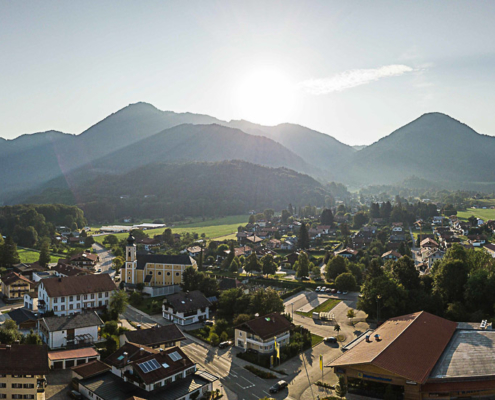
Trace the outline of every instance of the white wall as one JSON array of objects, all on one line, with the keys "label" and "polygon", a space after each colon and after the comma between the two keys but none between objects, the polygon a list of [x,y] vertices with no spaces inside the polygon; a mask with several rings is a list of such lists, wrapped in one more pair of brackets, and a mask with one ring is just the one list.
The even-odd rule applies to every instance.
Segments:
[{"label": "white wall", "polygon": [[[67,331],[56,331],[49,333],[50,337],[48,343],[48,344],[51,349],[63,347],[66,347],[67,343]],[[90,327],[80,328],[75,330],[75,336],[85,334],[89,334],[93,337],[93,341],[96,342],[98,339],[98,326],[92,326]]]}]

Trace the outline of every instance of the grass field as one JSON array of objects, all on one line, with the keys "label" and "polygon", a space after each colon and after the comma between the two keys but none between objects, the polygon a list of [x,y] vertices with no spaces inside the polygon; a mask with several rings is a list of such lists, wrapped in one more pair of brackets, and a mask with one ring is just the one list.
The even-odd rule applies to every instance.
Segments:
[{"label": "grass field", "polygon": [[311,334],[312,342],[312,346],[314,346],[322,342],[323,341],[323,337],[313,334]]},{"label": "grass field", "polygon": [[[20,262],[23,263],[33,263],[38,261],[39,259],[39,252],[35,250],[32,249],[18,248],[18,253],[20,258]],[[50,262],[52,263],[56,263],[61,257],[52,255],[51,258]]]},{"label": "grass field", "polygon": [[465,211],[458,211],[457,215],[459,219],[466,220],[472,216],[483,219],[486,223],[487,220],[491,220],[495,219],[495,209],[489,209],[491,208],[484,209],[480,208],[472,209],[474,208],[469,208]]},{"label": "grass field", "polygon": [[304,312],[296,311],[297,314],[308,317],[312,317],[312,313],[315,312],[328,312],[341,302],[341,300],[331,298],[322,303],[310,311],[308,312]]},{"label": "grass field", "polygon": [[[242,215],[238,216],[232,216],[208,220],[203,221],[199,220],[186,224],[169,225],[173,233],[183,234],[187,232],[192,233],[205,234],[207,238],[212,239],[220,238],[225,239],[226,237],[230,238],[234,238],[237,231],[238,226],[247,224],[249,216],[247,215]],[[157,229],[145,230],[149,237],[153,237],[155,235],[162,234],[165,228],[161,228]],[[105,236],[97,236],[93,238],[99,243],[102,243]],[[119,233],[115,235],[120,239],[127,237],[128,233]]]}]

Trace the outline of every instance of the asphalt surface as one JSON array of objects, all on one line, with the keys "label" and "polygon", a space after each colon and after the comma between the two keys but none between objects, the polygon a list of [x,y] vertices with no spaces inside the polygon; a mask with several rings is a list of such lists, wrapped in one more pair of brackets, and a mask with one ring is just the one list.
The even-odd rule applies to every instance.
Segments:
[{"label": "asphalt surface", "polygon": [[115,270],[112,269],[112,261],[114,257],[112,253],[107,249],[103,246],[95,242],[92,246],[95,250],[99,257],[100,261],[96,267],[96,270],[101,269],[101,273],[106,273],[110,274],[113,279],[115,275]]}]

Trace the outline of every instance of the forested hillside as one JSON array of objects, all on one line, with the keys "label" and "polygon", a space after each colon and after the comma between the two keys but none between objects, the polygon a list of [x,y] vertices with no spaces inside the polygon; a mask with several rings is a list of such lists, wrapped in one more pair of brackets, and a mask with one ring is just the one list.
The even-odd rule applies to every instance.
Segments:
[{"label": "forested hillside", "polygon": [[[227,161],[215,163],[159,164],[145,166],[124,174],[103,176],[72,188],[77,198],[77,205],[83,209],[87,218],[93,221],[105,222],[130,215],[137,218],[160,218],[177,215],[198,216],[212,216],[241,214],[253,209],[257,210],[269,208],[280,209],[285,208],[290,202],[294,205],[305,205],[309,204],[321,206],[334,201],[327,189],[311,177],[283,168],[269,168],[241,161]],[[52,197],[52,189],[47,189],[40,195],[30,198],[29,202],[44,202]],[[70,198],[69,191],[57,189],[57,195],[66,198]]]}]

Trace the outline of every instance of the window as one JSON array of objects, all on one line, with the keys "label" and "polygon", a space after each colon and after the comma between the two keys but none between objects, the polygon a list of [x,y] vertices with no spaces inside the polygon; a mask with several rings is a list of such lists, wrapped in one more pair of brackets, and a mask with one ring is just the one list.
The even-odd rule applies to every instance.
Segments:
[{"label": "window", "polygon": [[23,386],[25,389],[34,388],[34,384],[24,384]]},{"label": "window", "polygon": [[91,295],[91,299],[95,299],[95,295],[93,292]]},{"label": "window", "polygon": [[153,273],[153,271],[148,271],[148,275],[152,275]]},{"label": "window", "polygon": [[58,307],[56,306],[54,306],[54,311],[58,311]]},{"label": "window", "polygon": [[167,276],[170,276],[172,274],[169,272],[167,272]]},{"label": "window", "polygon": [[69,302],[70,300],[72,303],[73,299],[73,296],[70,296],[69,298]]},{"label": "window", "polygon": [[70,304],[69,307],[70,310],[74,309],[73,308],[73,304]]},{"label": "window", "polygon": [[176,276],[179,276],[181,274],[178,272],[176,272]]},{"label": "window", "polygon": [[58,298],[54,298],[53,302],[56,303],[58,303]]},{"label": "window", "polygon": [[61,297],[61,302],[65,302],[65,297]]},{"label": "window", "polygon": [[79,301],[80,299],[80,294],[79,296],[78,294],[76,299]]},{"label": "window", "polygon": [[21,394],[13,394],[12,397],[12,399],[22,399],[23,397],[23,395]]},{"label": "window", "polygon": [[98,293],[98,298],[102,298],[103,294],[104,293],[99,292],[101,293]]},{"label": "window", "polygon": [[109,300],[105,300],[105,305],[108,306],[109,304]]},{"label": "window", "polygon": [[105,292],[105,297],[108,297],[109,293],[108,295],[108,292]]},{"label": "window", "polygon": [[61,305],[61,311],[65,311],[65,305]]},{"label": "window", "polygon": [[6,394],[0,394],[0,399],[6,399],[7,398]]},{"label": "window", "polygon": [[6,383],[0,383],[0,388],[6,388]]},{"label": "window", "polygon": [[18,383],[13,383],[12,386],[12,388],[22,388],[23,385]]},{"label": "window", "polygon": [[30,394],[26,395],[24,395],[24,399],[34,399],[34,395]]},{"label": "window", "polygon": [[86,294],[84,296],[84,300],[88,300],[86,299],[88,298]]},{"label": "window", "polygon": [[162,272],[160,271],[158,271],[158,275],[162,275]]}]

